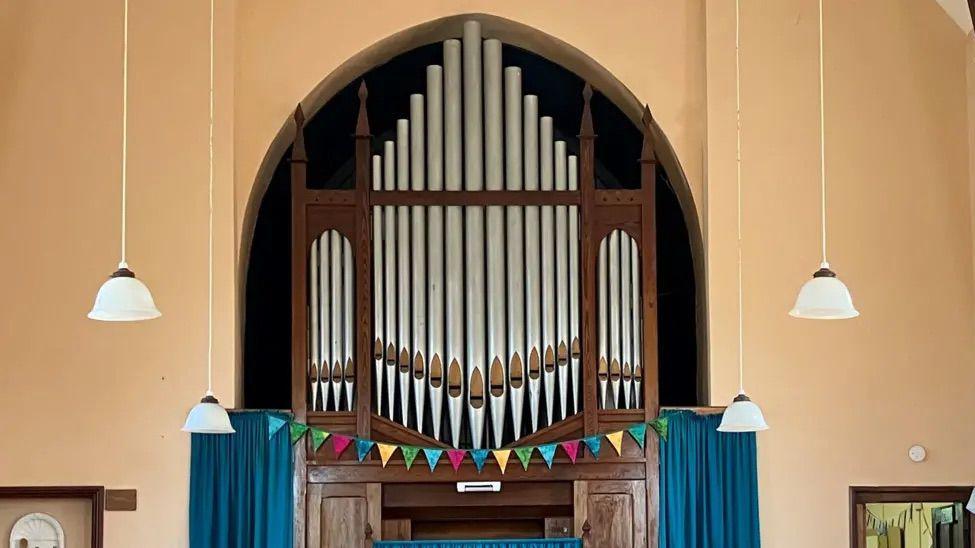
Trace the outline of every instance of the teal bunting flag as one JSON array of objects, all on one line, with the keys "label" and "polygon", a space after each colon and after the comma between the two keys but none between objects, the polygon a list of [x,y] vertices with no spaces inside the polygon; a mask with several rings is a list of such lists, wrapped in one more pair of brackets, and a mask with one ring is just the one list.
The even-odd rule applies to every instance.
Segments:
[{"label": "teal bunting flag", "polygon": [[484,464],[489,454],[489,450],[483,449],[478,449],[476,450],[471,450],[470,454],[478,472],[482,471]]},{"label": "teal bunting flag", "polygon": [[370,440],[356,439],[355,441],[356,445],[357,455],[359,462],[362,462],[369,453],[372,448],[376,443]]},{"label": "teal bunting flag", "polygon": [[553,443],[554,444],[549,444],[538,446],[538,450],[548,468],[551,469],[557,445]]},{"label": "teal bunting flag", "polygon": [[295,444],[309,430],[309,426],[301,423],[295,422],[290,422],[290,439],[292,444]]},{"label": "teal bunting flag", "polygon": [[284,425],[288,422],[284,419],[268,414],[267,418],[268,422],[268,439],[270,440],[275,434],[281,430]]},{"label": "teal bunting flag", "polygon": [[645,439],[647,427],[647,423],[642,423],[629,427],[627,430],[632,438],[634,439],[640,448],[644,448],[645,444]]},{"label": "teal bunting flag", "polygon": [[596,435],[583,438],[583,441],[587,447],[594,458],[598,460],[600,452],[602,435]]},{"label": "teal bunting flag", "polygon": [[437,465],[443,453],[443,450],[434,448],[422,448],[427,461],[431,472],[433,472]]}]

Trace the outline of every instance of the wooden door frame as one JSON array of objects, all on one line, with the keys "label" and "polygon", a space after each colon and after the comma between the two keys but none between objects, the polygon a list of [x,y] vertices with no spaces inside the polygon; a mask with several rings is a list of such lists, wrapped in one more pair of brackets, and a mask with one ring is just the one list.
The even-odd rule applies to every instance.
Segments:
[{"label": "wooden door frame", "polygon": [[104,522],[105,490],[104,486],[16,486],[6,487],[0,486],[0,499],[80,499],[89,500],[91,507],[91,548],[104,548]]},{"label": "wooden door frame", "polygon": [[[966,504],[973,490],[973,486],[851,486],[849,490],[850,510],[850,548],[865,548],[865,504],[875,503],[948,502]],[[969,545],[975,548],[975,514],[967,513],[969,522]]]}]

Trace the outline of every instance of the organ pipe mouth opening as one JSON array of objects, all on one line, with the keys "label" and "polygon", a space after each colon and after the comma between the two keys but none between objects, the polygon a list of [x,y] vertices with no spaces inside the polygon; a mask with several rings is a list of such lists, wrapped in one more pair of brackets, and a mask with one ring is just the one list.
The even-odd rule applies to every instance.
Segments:
[{"label": "organ pipe mouth opening", "polygon": [[346,363],[345,370],[345,380],[347,383],[354,382],[355,378],[353,362],[350,358]]},{"label": "organ pipe mouth opening", "polygon": [[574,338],[571,344],[571,357],[574,359],[578,359],[581,357],[581,353],[580,342],[578,338]]},{"label": "organ pipe mouth opening", "polygon": [[396,351],[394,346],[391,342],[387,347],[386,352],[386,361],[388,365],[396,365]]},{"label": "organ pipe mouth opening", "polygon": [[564,342],[560,342],[558,348],[558,362],[562,365],[566,365],[568,358],[568,351],[566,346]]},{"label": "organ pipe mouth opening", "polygon": [[490,385],[490,394],[495,397],[500,397],[504,395],[504,378],[503,367],[499,358],[496,357],[492,363],[490,375],[491,382]]},{"label": "organ pipe mouth opening", "polygon": [[374,345],[374,359],[379,360],[383,359],[383,346],[380,339],[376,338]]},{"label": "organ pipe mouth opening", "polygon": [[605,358],[600,358],[598,365],[598,369],[597,376],[600,381],[606,381],[608,378],[608,369],[607,364]]},{"label": "organ pipe mouth opening", "polygon": [[483,378],[478,368],[475,368],[471,376],[470,380],[469,401],[471,406],[475,409],[479,409],[483,407],[484,403],[484,387]]},{"label": "organ pipe mouth opening", "polygon": [[439,388],[442,386],[443,372],[442,363],[439,354],[435,354],[431,360],[430,371],[430,385],[434,388]]},{"label": "organ pipe mouth opening", "polygon": [[410,366],[410,361],[408,352],[404,347],[401,351],[399,359],[399,371],[404,374],[409,372]]},{"label": "organ pipe mouth opening", "polygon": [[618,361],[614,358],[610,364],[610,370],[609,368],[610,376],[610,381],[619,381],[621,374],[620,365]]},{"label": "organ pipe mouth opening", "polygon": [[538,352],[536,348],[532,348],[531,354],[529,358],[529,378],[532,380],[538,380],[540,377],[540,368],[539,357]]},{"label": "organ pipe mouth opening", "polygon": [[425,370],[425,365],[423,360],[422,353],[417,352],[414,359],[413,370],[413,374],[415,379],[419,380],[424,378]]},{"label": "organ pipe mouth opening", "polygon": [[455,358],[451,363],[448,369],[448,394],[450,397],[457,398],[462,395],[461,374],[461,369],[459,364]]},{"label": "organ pipe mouth opening", "polygon": [[544,365],[545,367],[545,371],[549,373],[554,372],[555,368],[555,357],[553,348],[551,346],[547,346],[545,353],[545,361]]},{"label": "organ pipe mouth opening", "polygon": [[523,386],[523,377],[524,373],[523,366],[519,353],[515,353],[512,358],[509,367],[510,377],[509,382],[512,388],[518,389]]}]

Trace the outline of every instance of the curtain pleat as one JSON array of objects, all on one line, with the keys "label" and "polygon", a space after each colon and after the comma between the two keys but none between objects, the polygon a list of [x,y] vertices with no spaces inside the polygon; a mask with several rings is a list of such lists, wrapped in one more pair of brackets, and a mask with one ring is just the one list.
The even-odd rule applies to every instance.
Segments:
[{"label": "curtain pleat", "polygon": [[760,548],[758,502],[756,439],[754,433],[721,433],[717,431],[722,415],[699,415],[689,411],[664,411],[669,421],[668,440],[660,443],[660,548]]},{"label": "curtain pleat", "polygon": [[267,412],[230,413],[230,420],[237,433],[228,435],[192,434],[189,513],[190,548],[290,548],[292,544],[292,528],[293,498],[291,484],[293,470],[292,449],[285,427],[269,440]]}]

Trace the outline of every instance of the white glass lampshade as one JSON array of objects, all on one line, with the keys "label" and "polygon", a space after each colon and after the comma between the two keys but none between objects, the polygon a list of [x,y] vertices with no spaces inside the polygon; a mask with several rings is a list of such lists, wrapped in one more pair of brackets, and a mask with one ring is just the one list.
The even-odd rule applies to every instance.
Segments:
[{"label": "white glass lampshade", "polygon": [[235,433],[226,410],[221,406],[211,391],[208,390],[200,402],[191,409],[182,430],[186,432],[205,434],[230,434]]},{"label": "white glass lampshade", "polygon": [[103,321],[137,321],[153,319],[161,316],[161,312],[157,309],[148,287],[136,277],[132,271],[128,269],[127,264],[123,262],[107,281],[102,285],[97,294],[93,308],[87,316],[92,319]]},{"label": "white glass lampshade", "polygon": [[727,407],[723,415],[722,420],[717,430],[721,432],[754,432],[766,430],[769,428],[759,407],[753,402],[743,393],[739,393],[736,397],[731,405]]},{"label": "white glass lampshade", "polygon": [[813,274],[813,278],[802,286],[793,308],[789,313],[792,317],[811,319],[845,319],[857,317],[859,313],[854,307],[851,295],[845,284],[829,268],[829,264],[824,262],[819,270]]}]

